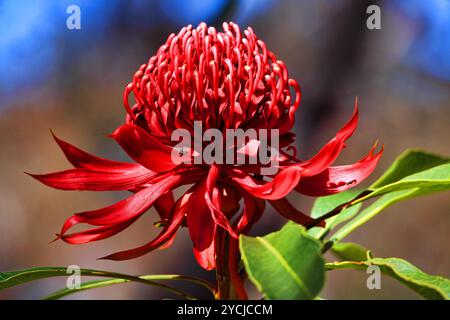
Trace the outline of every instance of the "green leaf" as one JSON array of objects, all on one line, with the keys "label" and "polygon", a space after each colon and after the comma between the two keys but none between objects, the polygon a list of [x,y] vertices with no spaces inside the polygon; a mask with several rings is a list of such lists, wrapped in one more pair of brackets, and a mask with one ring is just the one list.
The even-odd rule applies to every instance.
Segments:
[{"label": "green leaf", "polygon": [[[349,202],[363,192],[362,190],[353,189],[347,191],[332,195],[317,198],[313,206],[311,213],[311,217],[316,218],[320,217],[338,207],[344,204]],[[312,228],[308,230],[308,234],[318,239],[319,239],[326,235],[327,233],[338,225],[352,218],[360,209],[363,204],[359,203],[343,210],[338,214],[326,220],[326,228],[316,227]]]},{"label": "green leaf", "polygon": [[[90,289],[94,289],[117,284],[127,283],[131,282],[130,280],[117,278],[115,279],[99,280],[91,281],[80,284],[80,288],[76,289],[72,289],[66,288],[62,289],[51,294],[44,298],[46,300],[52,300],[59,299],[65,296]],[[147,275],[139,276],[140,279],[153,281],[172,280],[178,280],[185,281],[198,284],[206,288],[212,292],[214,291],[214,288],[209,284],[200,279],[185,276],[166,274],[164,275]]]},{"label": "green leaf", "polygon": [[341,243],[339,242],[340,243],[335,243],[332,248],[332,252],[341,259],[343,260],[356,261],[363,261],[367,259],[367,254],[368,250],[362,246],[358,244],[350,242]]},{"label": "green leaf", "polygon": [[[355,217],[341,228],[336,233],[332,238],[333,241],[339,241],[382,211],[389,206],[397,202],[415,197],[424,195],[439,191],[450,190],[450,160],[437,155],[416,151],[409,151],[398,158],[383,176],[369,189],[374,191],[356,201],[361,202],[377,196],[384,195],[383,196],[361,212]],[[409,175],[406,174],[414,172]]]},{"label": "green leaf", "polygon": [[390,276],[404,284],[426,299],[435,300],[450,299],[450,280],[440,276],[430,275],[425,273],[421,270],[405,260],[398,258],[371,258],[370,260],[357,262],[358,261],[348,261],[328,263],[326,265],[327,270],[332,270],[349,268],[361,270],[365,270],[368,266],[373,265],[379,266],[381,271],[385,274]]},{"label": "green leaf", "polygon": [[426,194],[432,192],[441,191],[450,189],[450,158],[417,150],[408,150],[397,158],[394,162],[382,176],[369,189],[371,193],[357,200],[358,203],[372,198],[392,192],[414,188],[418,188],[421,193]]},{"label": "green leaf", "polygon": [[65,288],[57,291],[43,298],[45,300],[56,300],[66,296],[69,295],[83,291],[96,288],[99,288],[112,285],[130,282],[129,280],[121,279],[110,279],[106,280],[98,280],[81,283],[79,288],[77,289],[73,289]]},{"label": "green leaf", "polygon": [[407,176],[397,181],[378,188],[370,188],[374,191],[360,201],[362,201],[381,195],[397,191],[415,188],[423,194],[427,194],[433,192],[448,190],[450,189],[450,163],[447,163]]},{"label": "green leaf", "polygon": [[342,227],[331,237],[331,241],[335,242],[339,242],[347,236],[352,232],[367,222],[388,207],[400,201],[415,197],[417,196],[424,195],[423,190],[416,188],[417,189],[412,189],[394,192],[383,196],[358,214],[358,215]]},{"label": "green leaf", "polygon": [[240,252],[249,278],[253,283],[264,295],[267,299],[314,299],[320,291],[324,283],[324,261],[321,255],[321,243],[307,234],[303,227],[292,224],[286,224],[281,230],[267,235],[263,237],[256,237],[240,236]]},{"label": "green leaf", "polygon": [[420,150],[410,149],[401,154],[386,171],[370,188],[379,188],[397,181],[407,176],[444,164],[449,163],[450,159],[442,156],[430,153]]},{"label": "green leaf", "polygon": [[[208,283],[196,278],[174,275],[156,275],[141,277],[118,273],[91,269],[80,269],[80,275],[85,276],[104,277],[118,279],[123,282],[132,281],[152,286],[161,288],[188,299],[194,299],[196,298],[180,290],[164,284],[154,281],[155,280],[179,280],[195,282],[204,286],[211,290],[212,288]],[[0,273],[0,290],[33,281],[46,278],[62,276],[68,277],[72,273],[68,273],[66,267],[36,267],[27,269],[15,271]]]}]

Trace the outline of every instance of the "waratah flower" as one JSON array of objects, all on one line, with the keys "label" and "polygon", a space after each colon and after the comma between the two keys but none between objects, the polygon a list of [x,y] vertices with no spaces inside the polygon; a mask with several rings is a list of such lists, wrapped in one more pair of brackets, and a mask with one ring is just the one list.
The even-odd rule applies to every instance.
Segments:
[{"label": "waratah flower", "polygon": [[[137,248],[112,254],[104,258],[115,260],[124,260],[138,257],[160,247],[168,247],[179,228],[187,226],[193,245],[194,256],[204,269],[215,269],[226,256],[232,270],[237,268],[238,254],[235,240],[239,234],[246,234],[264,213],[266,200],[281,216],[306,226],[314,220],[299,212],[285,197],[292,190],[310,196],[322,196],[341,192],[361,182],[373,171],[381,155],[381,151],[375,154],[373,149],[357,163],[343,166],[331,166],[356,128],[358,117],[357,105],[350,120],[316,155],[307,160],[298,160],[293,143],[295,136],[291,131],[301,96],[298,83],[289,77],[286,65],[274,55],[249,27],[243,34],[235,23],[223,23],[223,33],[202,23],[196,28],[186,26],[176,35],[172,33],[149,62],[141,66],[124,92],[124,104],[128,114],[125,122],[111,136],[135,162],[131,163],[113,161],[91,155],[55,137],[57,143],[75,168],[60,172],[32,176],[47,185],[57,189],[105,191],[126,190],[132,192],[129,197],[105,208],[73,214],[63,225],[57,237],[71,244],[81,244],[110,237],[126,229],[153,206],[160,215],[161,232],[155,239]],[[202,130],[217,129],[222,132],[228,129],[261,129],[278,130],[280,151],[276,156],[277,172],[263,175],[261,169],[268,164],[238,164],[193,162],[189,163],[173,161],[173,152],[189,157],[199,157],[193,149],[174,149],[178,141],[172,141],[172,133],[179,128],[193,133],[195,121],[200,123]],[[250,141],[241,148],[232,145],[233,152],[243,152],[248,158],[259,148],[259,141]],[[93,227],[81,232],[67,233],[76,224],[86,224]],[[179,199],[174,199],[173,190],[182,186],[189,187]],[[130,94],[136,102],[129,106]],[[236,279],[237,273],[231,270],[231,277]]]}]

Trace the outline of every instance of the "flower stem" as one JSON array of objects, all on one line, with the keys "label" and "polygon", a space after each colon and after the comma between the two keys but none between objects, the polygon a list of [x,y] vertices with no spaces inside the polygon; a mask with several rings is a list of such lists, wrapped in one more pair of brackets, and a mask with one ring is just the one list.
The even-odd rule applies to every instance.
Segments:
[{"label": "flower stem", "polygon": [[[233,277],[239,277],[239,281],[241,281],[237,264],[235,258],[240,259],[233,254],[239,254],[234,250],[238,250],[236,244],[232,245],[232,241],[238,241],[234,239],[231,239],[229,233],[221,229],[216,236],[216,248],[217,252],[216,261],[216,272],[217,290],[215,296],[217,300],[231,300],[246,299],[247,296],[242,286],[243,293],[238,293],[234,286]],[[236,274],[231,274],[235,271]],[[237,268],[234,270],[231,268]]]},{"label": "flower stem", "polygon": [[228,250],[228,241],[226,233],[222,230],[217,230],[216,241],[215,240],[216,248],[216,279],[217,283],[216,300],[229,300],[229,296],[231,284],[230,279],[228,275],[228,255],[226,254]]}]

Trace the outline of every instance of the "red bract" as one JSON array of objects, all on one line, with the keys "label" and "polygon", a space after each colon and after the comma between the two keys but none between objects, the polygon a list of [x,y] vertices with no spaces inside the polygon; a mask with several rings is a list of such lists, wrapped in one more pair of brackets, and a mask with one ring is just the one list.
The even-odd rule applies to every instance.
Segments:
[{"label": "red bract", "polygon": [[[357,105],[349,122],[311,159],[302,161],[289,154],[295,135],[290,131],[294,124],[294,114],[300,102],[300,91],[297,82],[289,77],[286,67],[249,28],[242,33],[235,23],[224,23],[222,33],[202,23],[197,28],[185,27],[177,35],[172,34],[148,63],[141,66],[124,92],[124,103],[128,113],[126,122],[111,135],[136,163],[118,162],[95,157],[55,137],[56,141],[75,168],[67,171],[32,176],[46,185],[63,190],[92,190],[96,191],[127,190],[133,193],[128,198],[105,208],[75,214],[66,221],[57,237],[71,244],[79,244],[107,238],[127,228],[153,205],[159,213],[163,227],[157,238],[140,247],[110,255],[105,259],[120,260],[135,258],[160,247],[169,245],[180,227],[187,226],[192,240],[195,257],[202,267],[209,270],[222,265],[223,259],[227,254],[232,279],[237,281],[238,252],[235,239],[238,235],[247,233],[263,214],[266,199],[283,217],[304,225],[311,223],[312,219],[295,209],[284,196],[293,190],[310,196],[323,196],[343,191],[359,183],[372,172],[382,153],[374,154],[374,149],[357,163],[345,166],[331,166],[356,128],[358,117]],[[176,164],[170,159],[174,146],[171,135],[174,130],[182,128],[192,132],[194,121],[200,121],[204,129],[278,129],[280,134],[280,154],[277,174],[265,177],[259,173],[260,165],[204,164]],[[87,224],[94,227],[81,232],[67,233],[73,226],[80,223]],[[175,201],[172,190],[187,184],[189,189]],[[134,96],[135,104],[129,105],[130,93]],[[228,247],[225,239],[230,235]]]}]

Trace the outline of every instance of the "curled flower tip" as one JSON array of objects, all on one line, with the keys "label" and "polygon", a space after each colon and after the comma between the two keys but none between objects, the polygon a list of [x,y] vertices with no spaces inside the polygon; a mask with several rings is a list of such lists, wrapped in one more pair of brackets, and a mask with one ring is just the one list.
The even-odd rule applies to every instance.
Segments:
[{"label": "curled flower tip", "polygon": [[57,237],[48,243],[49,244],[51,244],[61,239],[61,235],[57,233],[55,234],[56,236]]},{"label": "curled flower tip", "polygon": [[49,129],[52,136],[55,141],[59,144],[59,142],[62,140],[58,138],[58,137],[53,130],[54,129]]},{"label": "curled flower tip", "polygon": [[127,112],[134,122],[135,118],[135,114],[132,111],[129,105],[128,97],[130,93],[131,92],[132,92],[134,87],[133,83],[129,83],[126,87],[123,94],[123,100],[124,106]]},{"label": "curled flower tip", "polygon": [[383,154],[384,150],[384,144],[382,144],[380,150],[377,154],[378,157],[379,155],[379,157]]},{"label": "curled flower tip", "polygon": [[376,139],[369,153],[366,157],[368,157],[381,156],[383,154],[384,150],[384,144],[381,144],[381,147],[380,147],[378,152],[375,151],[378,149],[379,144],[379,140],[377,139]]},{"label": "curled flower tip", "polygon": [[115,140],[119,134],[120,127],[116,129],[112,132],[113,133],[107,134],[107,137]]}]

